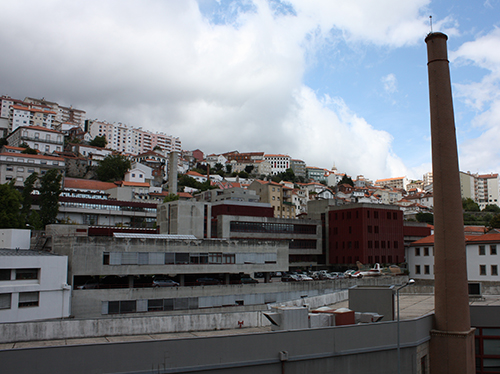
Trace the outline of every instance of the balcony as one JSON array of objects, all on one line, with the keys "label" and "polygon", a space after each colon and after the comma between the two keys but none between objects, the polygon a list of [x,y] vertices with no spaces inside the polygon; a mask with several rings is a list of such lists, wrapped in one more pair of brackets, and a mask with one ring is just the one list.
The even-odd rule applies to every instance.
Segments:
[{"label": "balcony", "polygon": [[27,136],[21,136],[20,138],[22,142],[22,140],[26,140],[38,142],[43,143],[47,143],[59,145],[63,145],[65,141],[61,140],[59,141],[50,139],[50,140],[39,138]]}]

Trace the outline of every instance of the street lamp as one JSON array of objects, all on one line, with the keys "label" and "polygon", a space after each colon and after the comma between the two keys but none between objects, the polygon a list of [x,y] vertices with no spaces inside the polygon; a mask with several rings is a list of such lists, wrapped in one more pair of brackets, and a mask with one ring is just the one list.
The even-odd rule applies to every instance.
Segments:
[{"label": "street lamp", "polygon": [[415,283],[415,279],[409,279],[406,283],[396,289],[397,303],[397,352],[398,370],[398,374],[401,374],[401,365],[400,346],[400,310],[399,295],[399,291],[407,286],[411,285]]}]

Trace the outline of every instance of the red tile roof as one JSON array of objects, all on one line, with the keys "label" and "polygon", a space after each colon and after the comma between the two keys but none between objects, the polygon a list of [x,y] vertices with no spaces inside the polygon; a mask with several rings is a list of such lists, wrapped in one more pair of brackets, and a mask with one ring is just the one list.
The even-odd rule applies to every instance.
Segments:
[{"label": "red tile roof", "polygon": [[104,182],[93,180],[82,179],[74,178],[64,178],[64,188],[78,189],[85,190],[105,190],[117,187],[115,183]]},{"label": "red tile roof", "polygon": [[44,131],[56,133],[63,135],[63,133],[59,131],[40,126],[21,126],[17,128],[20,129],[22,128],[27,129],[32,129]]},{"label": "red tile roof", "polygon": [[45,160],[64,161],[64,158],[60,157],[52,156],[47,156],[36,154],[37,155],[29,154],[16,153],[8,152],[2,152],[4,153],[0,153],[0,155],[11,157],[22,157],[26,158],[43,159]]},{"label": "red tile roof", "polygon": [[120,186],[138,187],[150,187],[150,184],[146,182],[132,182],[123,181],[119,182],[116,182],[122,185]]}]

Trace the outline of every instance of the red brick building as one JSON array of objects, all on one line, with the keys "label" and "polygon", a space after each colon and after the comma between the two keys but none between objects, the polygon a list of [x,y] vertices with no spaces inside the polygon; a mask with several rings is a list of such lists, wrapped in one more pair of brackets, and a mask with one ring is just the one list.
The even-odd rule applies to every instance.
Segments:
[{"label": "red brick building", "polygon": [[397,206],[365,204],[351,204],[337,207],[331,207],[328,213],[329,247],[329,258],[330,264],[353,264],[359,261],[365,264],[383,263],[396,264],[404,262],[403,212]]}]

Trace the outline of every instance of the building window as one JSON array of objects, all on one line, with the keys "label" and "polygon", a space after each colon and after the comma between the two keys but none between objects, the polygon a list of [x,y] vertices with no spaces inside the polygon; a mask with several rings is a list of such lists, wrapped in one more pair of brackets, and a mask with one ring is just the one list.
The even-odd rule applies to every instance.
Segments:
[{"label": "building window", "polygon": [[109,265],[110,261],[110,256],[109,252],[104,252],[103,255],[103,265]]},{"label": "building window", "polygon": [[480,245],[479,248],[479,255],[485,255],[485,247],[484,245]]},{"label": "building window", "polygon": [[490,255],[497,255],[497,249],[496,245],[490,245]]},{"label": "building window", "polygon": [[0,269],[0,281],[6,281],[11,280],[11,269]]},{"label": "building window", "polygon": [[39,292],[20,292],[19,295],[19,302],[18,306],[19,308],[26,307],[35,307],[39,306]]},{"label": "building window", "polygon": [[421,265],[415,265],[415,274],[419,274],[421,273],[420,266]]},{"label": "building window", "polygon": [[424,274],[430,274],[430,265],[424,265]]},{"label": "building window", "polygon": [[480,269],[480,275],[484,275],[483,276],[487,275],[486,270],[486,265],[479,265]]},{"label": "building window", "polygon": [[491,265],[491,275],[494,276],[498,276],[498,265]]},{"label": "building window", "polygon": [[39,269],[16,269],[16,274],[15,279],[18,280],[29,280],[38,279],[39,273]]},{"label": "building window", "polygon": [[429,248],[428,247],[424,247],[424,256],[429,256]]},{"label": "building window", "polygon": [[5,294],[0,294],[0,310],[5,309],[10,309],[11,307],[11,293],[3,293]]}]

